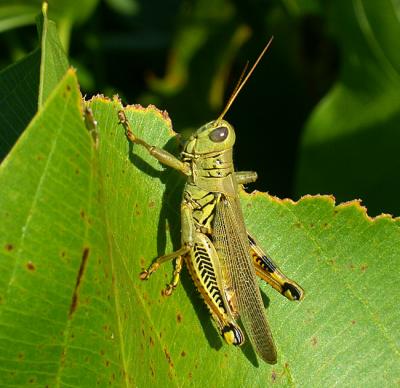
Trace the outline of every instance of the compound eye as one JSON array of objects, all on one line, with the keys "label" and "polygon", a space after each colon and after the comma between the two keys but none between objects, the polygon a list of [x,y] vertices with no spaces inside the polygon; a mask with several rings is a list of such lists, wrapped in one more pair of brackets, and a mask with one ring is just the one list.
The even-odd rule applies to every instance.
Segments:
[{"label": "compound eye", "polygon": [[222,126],[214,129],[209,135],[210,140],[211,140],[218,143],[223,141],[227,138],[228,134],[228,128],[223,126]]}]

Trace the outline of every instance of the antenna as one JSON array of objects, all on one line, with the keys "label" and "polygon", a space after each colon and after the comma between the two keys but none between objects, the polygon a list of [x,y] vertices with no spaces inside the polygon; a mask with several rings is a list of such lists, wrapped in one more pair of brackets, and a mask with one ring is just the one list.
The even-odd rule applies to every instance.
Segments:
[{"label": "antenna", "polygon": [[241,90],[248,80],[258,64],[270,46],[272,42],[274,37],[272,35],[271,37],[266,45],[249,71],[247,75],[246,75],[243,80],[243,77],[248,66],[248,62],[246,65],[240,77],[238,82],[227,103],[222,112],[216,121],[218,121],[222,120],[225,115],[238,95]]}]

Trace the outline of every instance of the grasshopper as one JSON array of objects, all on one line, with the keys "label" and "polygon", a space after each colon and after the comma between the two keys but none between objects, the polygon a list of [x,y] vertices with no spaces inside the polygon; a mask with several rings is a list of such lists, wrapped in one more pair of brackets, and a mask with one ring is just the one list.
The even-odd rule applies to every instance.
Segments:
[{"label": "grasshopper", "polygon": [[175,267],[172,280],[167,286],[165,294],[170,295],[177,286],[184,261],[195,284],[206,304],[222,336],[228,344],[240,346],[246,340],[238,321],[239,317],[258,354],[265,362],[272,364],[276,363],[277,357],[276,349],[266,317],[257,279],[257,275],[290,300],[302,300],[304,292],[297,283],[287,278],[263,251],[256,241],[246,229],[238,195],[239,186],[255,181],[258,177],[255,172],[234,172],[232,152],[235,141],[235,130],[223,117],[252,73],[271,43],[272,37],[245,78],[242,80],[245,70],[221,114],[217,119],[202,126],[189,138],[179,159],[162,149],[148,144],[143,140],[135,136],[123,111],[119,111],[119,119],[124,128],[129,141],[142,146],[161,163],[182,172],[187,178],[180,209],[181,217],[181,248],[174,252],[155,259],[148,269],[142,272],[140,277],[144,280],[157,270],[162,263],[175,259]]}]

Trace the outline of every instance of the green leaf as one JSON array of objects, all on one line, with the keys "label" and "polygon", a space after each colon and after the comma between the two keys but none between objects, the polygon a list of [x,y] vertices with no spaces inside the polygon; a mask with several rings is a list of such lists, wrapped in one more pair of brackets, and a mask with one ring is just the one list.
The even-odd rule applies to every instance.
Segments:
[{"label": "green leaf", "polygon": [[68,61],[58,36],[56,25],[55,23],[47,18],[47,6],[45,2],[43,6],[42,16],[38,20],[38,24],[41,41],[41,60],[40,73],[39,96],[39,107],[41,107],[57,83],[65,73],[68,67]]},{"label": "green leaf", "polygon": [[38,109],[44,102],[68,69],[68,61],[59,41],[55,24],[47,18],[46,7],[38,20],[38,27],[41,38],[40,47],[18,62],[8,67],[0,72],[0,98],[2,102],[2,108],[0,112],[0,160],[2,160],[9,151],[19,136],[26,127]]},{"label": "green leaf", "polygon": [[323,99],[310,118],[306,126],[301,148],[297,180],[297,190],[299,194],[310,193],[332,193],[341,201],[353,198],[362,198],[373,215],[384,211],[398,214],[400,210],[399,202],[400,186],[395,183],[392,177],[396,177],[400,168],[400,159],[393,156],[397,154],[400,140],[398,128],[400,124],[400,101],[398,91],[400,87],[400,42],[394,38],[400,34],[400,25],[398,17],[400,5],[389,1],[373,2],[358,0],[335,2],[324,10],[326,18],[331,21],[331,31],[340,48],[342,61],[340,76],[330,93]]},{"label": "green leaf", "polygon": [[[400,269],[399,254],[400,222],[387,216],[382,216],[372,219],[367,216],[366,211],[356,201],[335,205],[332,197],[324,196],[312,197],[308,195],[296,203],[289,200],[280,200],[260,193],[255,195],[247,195],[243,205],[250,230],[261,239],[261,243],[287,274],[294,277],[306,290],[306,298],[297,306],[284,300],[278,295],[267,292],[271,297],[269,311],[271,323],[281,356],[282,369],[278,369],[277,374],[286,373],[286,377],[293,385],[306,386],[391,386],[400,380],[399,346],[400,335],[397,329],[400,322],[400,315],[396,300],[400,295],[397,285],[397,274]],[[371,359],[374,365],[371,371]]]},{"label": "green leaf", "polygon": [[0,160],[2,160],[12,147],[22,132],[26,127],[34,115],[37,110],[39,83],[39,71],[41,54],[39,48],[17,63],[12,65],[0,72],[0,99],[2,102],[2,107],[0,111]]},{"label": "green leaf", "polygon": [[104,220],[100,205],[98,171],[94,144],[83,123],[80,96],[74,72],[70,71],[32,122],[1,166],[0,175],[1,243],[0,292],[1,361],[0,385],[24,385],[52,386],[59,385],[90,386],[97,383],[101,385],[124,380],[121,361],[120,327],[116,321],[115,294],[112,271]]},{"label": "green leaf", "polygon": [[[357,201],[337,206],[328,196],[306,197],[296,203],[262,194],[242,194],[243,207],[248,228],[285,273],[300,283],[307,292],[302,303],[289,302],[262,283],[267,312],[278,349],[278,365],[271,366],[258,361],[249,344],[242,349],[224,344],[213,325],[208,312],[186,271],[182,273],[182,283],[170,298],[161,293],[172,274],[172,263],[165,264],[146,282],[140,281],[139,274],[156,257],[180,247],[179,207],[184,180],[177,172],[164,168],[141,147],[129,144],[118,121],[119,101],[96,97],[88,103],[97,124],[87,115],[91,136],[83,126],[76,81],[70,72],[49,99],[4,163],[0,171],[1,196],[2,238],[0,326],[1,384],[25,385],[31,379],[39,385],[93,386],[95,381],[102,386],[115,381],[118,386],[173,386],[196,385],[265,387],[273,383],[280,386],[361,386],[393,385],[400,380],[398,287],[400,222],[387,216],[370,219]],[[135,133],[150,143],[176,153],[178,147],[167,115],[153,107],[130,106],[125,111]]]},{"label": "green leaf", "polygon": [[[249,346],[244,351],[224,344],[216,332],[206,309],[187,273],[182,274],[182,286],[168,299],[160,293],[172,276],[172,264],[166,264],[147,282],[140,282],[137,277],[143,267],[147,267],[153,258],[180,247],[179,205],[184,181],[176,172],[165,169],[140,146],[129,146],[114,118],[117,114],[115,105],[101,99],[94,99],[91,104],[100,134],[100,169],[105,172],[103,183],[105,209],[116,252],[122,263],[114,262],[116,284],[128,318],[127,329],[132,337],[127,336],[124,342],[129,355],[125,365],[135,365],[141,359],[141,370],[131,367],[130,371],[137,386],[152,384],[160,387],[165,381],[178,386],[192,382],[201,386],[212,380],[214,386],[241,386],[243,381],[251,381],[252,386],[264,386],[269,383],[309,386],[354,385],[373,386],[397,381],[400,377],[398,324],[400,316],[396,301],[400,295],[397,285],[400,223],[386,216],[371,220],[357,202],[335,206],[331,197],[306,197],[297,203],[282,201],[264,194],[243,195],[243,204],[248,228],[288,275],[299,281],[306,291],[305,301],[298,304],[286,300],[266,286],[261,287],[271,302],[267,310],[278,348],[279,358],[277,366],[258,364]],[[176,153],[176,142],[170,138],[170,120],[154,109],[135,106],[125,110],[136,135]],[[378,365],[371,371],[370,358]]]}]

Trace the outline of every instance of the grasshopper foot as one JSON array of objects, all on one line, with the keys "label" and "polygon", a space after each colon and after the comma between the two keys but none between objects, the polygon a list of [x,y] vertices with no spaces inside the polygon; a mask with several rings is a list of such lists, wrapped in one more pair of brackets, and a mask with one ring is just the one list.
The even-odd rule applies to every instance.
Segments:
[{"label": "grasshopper foot", "polygon": [[155,262],[147,269],[149,270],[145,270],[141,272],[140,277],[141,280],[147,280],[153,272],[154,272],[159,268],[160,264],[156,262]]},{"label": "grasshopper foot", "polygon": [[176,285],[171,284],[167,284],[167,285],[163,292],[163,295],[167,296],[171,296],[173,291],[176,289]]},{"label": "grasshopper foot", "polygon": [[145,270],[141,272],[139,276],[141,280],[146,280],[148,279],[150,275],[149,271]]}]

